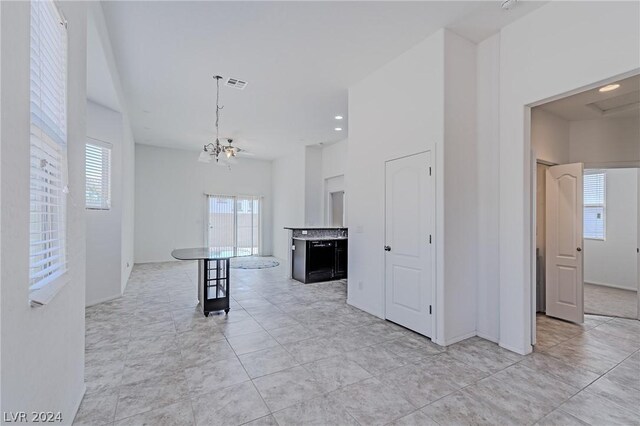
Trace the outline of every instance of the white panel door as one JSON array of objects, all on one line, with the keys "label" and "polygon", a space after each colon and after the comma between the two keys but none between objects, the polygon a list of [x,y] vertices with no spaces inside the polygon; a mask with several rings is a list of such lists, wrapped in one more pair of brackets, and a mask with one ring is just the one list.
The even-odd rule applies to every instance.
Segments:
[{"label": "white panel door", "polygon": [[575,163],[550,167],[546,172],[546,315],[582,324],[584,320],[583,295],[583,171],[583,163]]},{"label": "white panel door", "polygon": [[432,330],[432,316],[430,312],[432,303],[432,282],[433,266],[432,251],[434,246],[431,242],[435,208],[435,190],[430,172],[431,162],[431,151],[395,160],[387,161],[386,166],[385,229],[385,306],[386,318],[430,338]]}]

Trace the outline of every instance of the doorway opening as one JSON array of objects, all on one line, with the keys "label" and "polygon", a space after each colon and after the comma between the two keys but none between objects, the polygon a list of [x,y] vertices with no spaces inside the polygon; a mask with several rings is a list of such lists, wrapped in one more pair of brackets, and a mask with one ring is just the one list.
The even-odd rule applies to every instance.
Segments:
[{"label": "doorway opening", "polygon": [[329,194],[330,204],[330,226],[337,227],[344,227],[344,191],[338,191],[336,192],[332,192]]},{"label": "doorway opening", "polygon": [[[535,288],[534,299],[536,312],[579,323],[583,314],[629,318],[638,319],[640,262],[640,231],[638,227],[640,203],[640,75],[613,82],[604,91],[599,87],[533,107],[531,111],[531,145],[536,164],[532,169],[535,198],[532,203],[535,246]],[[574,303],[579,316],[568,315],[563,309]]]},{"label": "doorway opening", "polygon": [[346,214],[347,204],[345,188],[345,180],[344,175],[339,175],[324,179],[324,192],[323,196],[324,200],[324,222],[327,226],[338,227],[346,227]]}]

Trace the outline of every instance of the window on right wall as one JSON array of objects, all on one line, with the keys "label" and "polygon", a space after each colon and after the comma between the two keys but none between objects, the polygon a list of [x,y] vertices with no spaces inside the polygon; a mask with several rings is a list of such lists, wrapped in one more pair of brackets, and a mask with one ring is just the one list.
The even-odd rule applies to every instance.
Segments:
[{"label": "window on right wall", "polygon": [[602,170],[586,170],[584,177],[584,239],[605,240],[606,230],[606,172]]}]

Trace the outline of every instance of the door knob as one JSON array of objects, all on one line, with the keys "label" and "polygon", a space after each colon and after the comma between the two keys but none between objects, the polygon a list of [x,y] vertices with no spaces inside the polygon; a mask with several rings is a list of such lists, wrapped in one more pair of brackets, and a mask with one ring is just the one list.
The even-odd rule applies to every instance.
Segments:
[{"label": "door knob", "polygon": [[387,251],[391,251],[391,247],[387,245],[388,246],[384,246],[384,250]]},{"label": "door knob", "polygon": [[583,251],[582,250],[579,246],[576,250],[579,252]]}]

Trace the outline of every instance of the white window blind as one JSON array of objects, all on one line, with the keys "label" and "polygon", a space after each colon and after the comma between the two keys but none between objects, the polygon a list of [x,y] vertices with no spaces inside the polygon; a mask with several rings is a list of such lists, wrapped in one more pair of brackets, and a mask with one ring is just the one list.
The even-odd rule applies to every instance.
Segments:
[{"label": "white window blind", "polygon": [[606,174],[602,171],[586,171],[584,177],[584,238],[605,240],[606,208]]},{"label": "white window blind", "polygon": [[66,271],[66,239],[67,119],[66,97],[67,75],[67,45],[66,24],[53,1],[31,1],[30,79],[30,115],[31,119],[30,150],[30,243],[29,286],[30,290],[38,290],[47,284],[52,283]]},{"label": "white window blind", "polygon": [[86,145],[85,159],[86,175],[86,209],[94,209],[107,210],[111,208],[111,145],[97,140],[91,140]]},{"label": "white window blind", "polygon": [[260,244],[260,228],[261,198],[257,196],[241,196],[207,195],[208,222],[208,243],[210,247],[232,252],[238,255],[258,255]]}]

